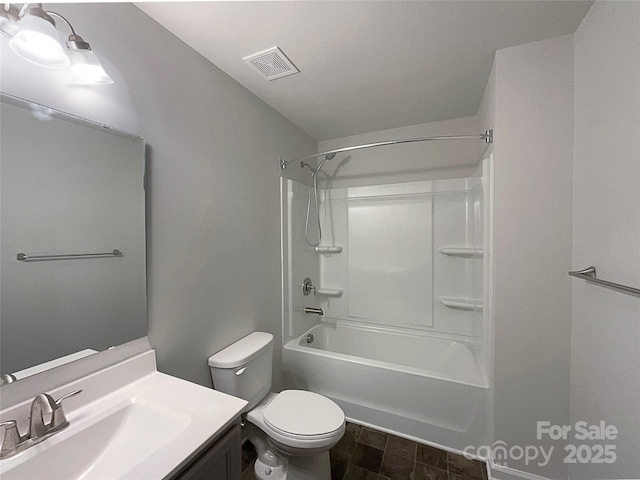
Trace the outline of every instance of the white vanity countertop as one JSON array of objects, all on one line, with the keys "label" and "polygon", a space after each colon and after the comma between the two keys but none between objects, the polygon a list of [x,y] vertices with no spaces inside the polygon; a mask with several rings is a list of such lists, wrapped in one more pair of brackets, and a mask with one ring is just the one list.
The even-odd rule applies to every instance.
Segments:
[{"label": "white vanity countertop", "polygon": [[[177,472],[194,453],[207,442],[225,431],[237,419],[247,401],[155,371],[155,352],[150,351],[50,392],[54,398],[81,388],[84,392],[65,401],[65,413],[71,425],[67,429],[8,459],[0,461],[0,475],[3,480],[28,478],[67,479],[162,479]],[[26,431],[26,419],[22,418],[30,401],[0,412],[2,420],[19,417],[20,432]]]}]

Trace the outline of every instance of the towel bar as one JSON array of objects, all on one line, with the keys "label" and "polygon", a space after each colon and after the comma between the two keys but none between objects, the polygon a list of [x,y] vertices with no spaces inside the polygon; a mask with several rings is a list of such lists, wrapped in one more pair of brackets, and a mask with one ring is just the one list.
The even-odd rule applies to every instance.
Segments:
[{"label": "towel bar", "polygon": [[612,288],[626,293],[640,296],[640,289],[604,280],[598,279],[596,276],[596,266],[590,266],[582,270],[576,271],[570,271],[568,275],[583,279],[587,281]]},{"label": "towel bar", "polygon": [[112,252],[95,253],[73,254],[47,255],[28,255],[24,253],[17,253],[17,260],[22,261],[56,260],[72,259],[77,258],[109,257],[117,257],[123,255],[121,251],[115,248]]}]

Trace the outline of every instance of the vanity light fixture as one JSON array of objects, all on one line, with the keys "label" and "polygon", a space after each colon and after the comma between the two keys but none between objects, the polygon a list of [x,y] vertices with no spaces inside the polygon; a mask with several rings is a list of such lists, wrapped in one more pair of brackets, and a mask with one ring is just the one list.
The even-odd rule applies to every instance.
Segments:
[{"label": "vanity light fixture", "polygon": [[61,45],[54,19],[42,9],[41,4],[37,4],[37,6],[29,8],[19,21],[19,29],[10,41],[10,47],[15,53],[24,59],[41,66],[52,68],[64,68],[70,65],[70,60]]},{"label": "vanity light fixture", "polygon": [[17,33],[18,29],[19,14],[19,10],[16,6],[9,4],[0,4],[0,31],[6,35],[11,38]]},{"label": "vanity light fixture", "polygon": [[[72,83],[81,84],[109,84],[113,82],[102,66],[89,44],[81,36],[77,35],[71,23],[63,16],[55,12],[45,11],[40,3],[24,5],[16,16],[13,7],[0,7],[0,15],[2,19],[2,32],[11,37],[10,46],[15,53],[24,59],[38,65],[50,68],[71,68]],[[60,41],[53,16],[60,18],[67,24],[71,32],[66,43],[66,50],[62,45]]]},{"label": "vanity light fixture", "polygon": [[71,62],[72,78],[72,82],[78,84],[110,84],[114,82],[105,71],[96,55],[92,50],[89,44],[81,37],[74,32],[69,38],[67,42]]}]

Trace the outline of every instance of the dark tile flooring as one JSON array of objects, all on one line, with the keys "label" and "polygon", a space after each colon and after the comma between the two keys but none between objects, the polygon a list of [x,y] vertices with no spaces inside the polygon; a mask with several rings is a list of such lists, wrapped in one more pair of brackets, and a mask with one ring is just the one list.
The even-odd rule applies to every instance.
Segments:
[{"label": "dark tile flooring", "polygon": [[486,469],[484,463],[477,461],[470,461],[459,455],[452,454],[442,450],[369,428],[348,422],[346,433],[337,445],[330,451],[332,475],[332,480],[486,480]]},{"label": "dark tile flooring", "polygon": [[[345,435],[330,452],[332,480],[487,480],[485,464],[481,462],[468,460],[461,456],[366,427],[348,422]],[[255,449],[248,441],[243,446],[243,471],[242,480],[253,480],[253,463],[256,457]]]}]

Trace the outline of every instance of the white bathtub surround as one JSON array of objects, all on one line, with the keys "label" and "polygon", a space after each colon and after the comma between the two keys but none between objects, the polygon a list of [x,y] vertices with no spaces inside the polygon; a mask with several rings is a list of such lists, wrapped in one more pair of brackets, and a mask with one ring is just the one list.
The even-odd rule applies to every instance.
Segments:
[{"label": "white bathtub surround", "polygon": [[[489,222],[491,159],[476,167],[476,176],[400,183],[332,187],[332,180],[321,193],[321,214],[324,236],[320,249],[305,246],[302,237],[307,187],[288,180],[284,185],[283,217],[287,236],[283,243],[286,268],[284,282],[284,363],[286,384],[319,392],[335,400],[352,420],[460,453],[467,446],[487,443],[489,435],[491,337],[489,292],[483,287],[489,283]],[[323,308],[324,317],[299,318],[305,305]],[[308,276],[317,288],[316,295],[303,296],[300,284]]]},{"label": "white bathtub surround", "polygon": [[[326,315],[339,318],[361,319],[371,323],[421,328],[433,326],[433,317],[430,313],[433,308],[433,253],[431,248],[426,248],[424,243],[433,237],[432,195],[406,192],[413,189],[411,184],[405,184],[396,190],[381,192],[381,187],[366,187],[342,189],[331,192],[332,210],[344,220],[344,215],[340,215],[346,209],[346,225],[336,220],[332,224],[336,236],[346,236],[347,254],[333,259],[321,258],[321,283],[345,285],[347,297],[344,302],[331,304],[325,311]],[[341,274],[345,273],[342,259],[346,260],[346,280]],[[340,198],[342,192],[346,197]]]},{"label": "white bathtub surround", "polygon": [[[447,309],[437,300],[452,297],[471,304],[482,304],[482,256],[471,255],[465,256],[445,254],[439,250],[454,245],[468,245],[477,242],[474,251],[481,249],[484,242],[482,224],[483,193],[481,179],[469,178],[329,189],[323,191],[322,219],[325,226],[327,246],[339,245],[344,248],[340,254],[316,256],[320,266],[320,285],[345,290],[339,299],[318,299],[326,317],[397,327],[469,336],[473,336],[472,314]],[[480,282],[475,282],[473,272],[477,269]],[[473,301],[478,294],[480,301]]]},{"label": "white bathtub surround", "polygon": [[[282,254],[282,317],[291,320],[282,323],[282,338],[286,339],[298,336],[318,322],[316,317],[304,314],[304,307],[319,307],[321,300],[327,298],[315,295],[304,296],[301,286],[305,278],[310,278],[315,286],[322,287],[319,282],[320,273],[319,256],[326,254],[317,252],[306,244],[304,237],[304,222],[308,195],[310,187],[301,183],[281,178],[281,200],[282,230],[281,242]],[[312,214],[310,225],[314,222]]]}]

